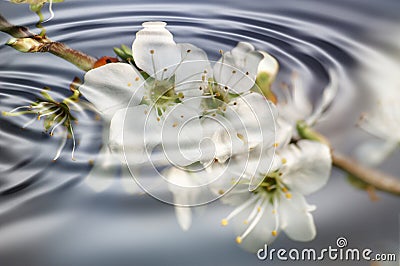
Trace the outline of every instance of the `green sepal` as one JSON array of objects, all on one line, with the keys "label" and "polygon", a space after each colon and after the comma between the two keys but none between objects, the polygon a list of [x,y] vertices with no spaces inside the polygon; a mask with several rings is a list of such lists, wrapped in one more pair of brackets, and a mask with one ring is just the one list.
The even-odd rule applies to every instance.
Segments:
[{"label": "green sepal", "polygon": [[299,135],[304,139],[312,140],[320,142],[329,146],[329,142],[325,139],[325,137],[320,134],[312,129],[305,121],[302,120],[297,122],[296,127],[297,130]]},{"label": "green sepal", "polygon": [[51,89],[47,87],[46,86],[44,91],[43,89],[40,93],[44,98],[46,100],[50,102],[55,102],[55,101],[50,95],[50,94],[45,91],[46,90],[49,90]]},{"label": "green sepal", "polygon": [[127,62],[133,62],[133,58],[132,51],[130,48],[123,44],[122,43],[121,47],[114,47],[113,50],[115,54],[123,60]]},{"label": "green sepal", "polygon": [[277,99],[274,93],[272,92],[271,87],[273,81],[270,76],[267,72],[262,72],[257,75],[254,87],[253,86],[252,90],[258,92],[262,91],[261,92],[267,99],[276,104],[277,103]]}]

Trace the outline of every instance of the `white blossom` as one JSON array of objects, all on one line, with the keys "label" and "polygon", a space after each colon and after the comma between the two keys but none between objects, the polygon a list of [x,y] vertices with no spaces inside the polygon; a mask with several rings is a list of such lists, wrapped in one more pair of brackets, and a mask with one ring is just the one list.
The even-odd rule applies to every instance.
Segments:
[{"label": "white blossom", "polygon": [[[233,164],[238,166],[235,172],[231,167],[223,174],[225,178],[221,178],[219,183],[212,187],[216,193],[225,194],[222,198],[223,202],[236,207],[222,222],[223,227],[232,221],[238,235],[236,240],[244,249],[254,252],[264,245],[272,242],[282,229],[292,240],[303,241],[310,241],[316,236],[316,230],[311,212],[316,208],[306,202],[304,196],[316,191],[325,185],[329,177],[331,168],[331,160],[329,148],[323,144],[307,140],[301,140],[295,144],[291,144],[280,150],[272,164],[268,164],[264,157],[252,156],[247,162],[247,166],[243,168],[243,158],[233,158]],[[253,191],[248,191],[248,182],[255,175],[263,176],[263,182]],[[233,184],[237,184],[234,188],[227,192]]]}]

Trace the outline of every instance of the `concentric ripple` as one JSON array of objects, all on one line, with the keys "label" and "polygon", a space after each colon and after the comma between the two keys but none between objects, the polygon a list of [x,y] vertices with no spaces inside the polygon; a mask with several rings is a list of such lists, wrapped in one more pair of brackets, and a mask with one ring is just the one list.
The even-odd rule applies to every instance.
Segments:
[{"label": "concentric ripple", "polygon": [[[393,31],[397,21],[398,3],[389,3],[383,8],[378,2],[363,3],[363,8],[358,8],[357,1],[341,1],[337,4],[314,1],[284,1],[250,1],[229,5],[223,1],[187,4],[178,2],[130,3],[123,1],[104,2],[76,1],[67,1],[54,5],[55,18],[44,24],[50,37],[54,40],[64,42],[70,46],[97,57],[113,55],[112,47],[123,44],[130,45],[142,22],[159,20],[166,21],[177,42],[190,42],[206,51],[210,60],[218,60],[220,49],[227,51],[236,45],[238,41],[248,41],[258,49],[266,51],[278,58],[280,71],[273,87],[279,98],[284,92],[283,88],[291,85],[292,74],[296,73],[311,99],[316,100],[331,81],[330,69],[337,74],[340,81],[339,100],[335,101],[331,112],[339,117],[346,116],[346,121],[342,121],[341,127],[353,125],[359,114],[355,112],[349,113],[348,106],[364,108],[368,103],[369,83],[361,80],[368,73],[379,77],[380,71],[375,64],[395,66],[399,56],[398,47],[382,36]],[[50,183],[48,191],[72,178],[84,178],[90,167],[88,162],[96,157],[101,144],[100,122],[95,120],[93,112],[87,110],[75,113],[80,123],[76,125],[78,141],[76,152],[77,162],[72,162],[68,155],[73,145],[69,140],[59,161],[51,165],[59,140],[42,133],[41,122],[34,123],[25,130],[19,130],[32,116],[1,117],[0,130],[0,146],[1,150],[0,165],[0,197],[9,199],[9,195],[19,191],[18,197],[23,198],[32,190],[38,189],[35,183],[42,179]],[[52,88],[51,93],[54,98],[62,99],[70,95],[69,85],[75,76],[82,78],[83,73],[67,62],[48,54],[22,54],[4,45],[9,36],[0,33],[0,53],[3,62],[0,66],[0,111],[7,111],[34,101],[44,86]],[[0,3],[1,12],[11,22],[24,25],[33,29],[36,22],[35,14],[31,14],[26,5],[15,5],[4,1]],[[206,138],[198,141],[199,156],[214,151]],[[327,124],[325,129],[334,133],[338,126]],[[162,190],[159,197],[167,200],[168,191]],[[187,158],[195,155],[183,153]],[[386,53],[387,46],[393,54]],[[185,142],[192,140],[179,140]]]}]

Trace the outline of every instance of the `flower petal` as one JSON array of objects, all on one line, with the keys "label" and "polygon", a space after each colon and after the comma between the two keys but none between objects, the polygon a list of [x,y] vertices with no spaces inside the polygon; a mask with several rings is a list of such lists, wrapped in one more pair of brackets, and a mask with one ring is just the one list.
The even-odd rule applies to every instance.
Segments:
[{"label": "flower petal", "polygon": [[310,213],[311,209],[312,211],[316,207],[308,205],[303,196],[299,193],[292,193],[292,197],[289,199],[283,196],[282,196],[280,200],[278,214],[279,212],[281,223],[281,227],[287,235],[290,238],[297,241],[310,241],[315,238],[316,234],[316,230],[314,222],[313,217]]},{"label": "flower petal", "polygon": [[260,144],[264,146],[272,146],[275,139],[275,120],[277,116],[277,111],[274,105],[268,101],[265,97],[257,93],[251,93],[234,99],[232,100],[234,104],[227,109],[225,116],[237,130],[237,134],[240,134],[245,142],[252,148]]},{"label": "flower petal", "polygon": [[175,167],[170,167],[165,170],[163,174],[169,182],[168,185],[169,190],[173,193],[175,207],[175,211],[177,216],[178,222],[183,230],[188,230],[191,224],[192,219],[191,216],[192,213],[189,207],[200,203],[202,190],[200,189],[202,180],[199,180],[199,176],[195,174],[191,174]]},{"label": "flower petal", "polygon": [[278,117],[276,121],[276,127],[275,142],[277,146],[278,149],[281,149],[285,147],[289,144],[291,139],[293,135],[297,129],[291,124],[286,121],[280,117]]},{"label": "flower petal", "polygon": [[316,120],[320,119],[329,106],[330,106],[337,94],[338,89],[339,85],[339,80],[336,74],[333,70],[329,70],[329,75],[331,79],[330,84],[325,88],[320,101],[316,107],[315,107],[313,112],[311,116],[306,119],[306,123],[309,125],[313,125],[318,121]]},{"label": "flower petal", "polygon": [[121,159],[125,161],[124,154],[129,164],[139,164],[148,160],[152,150],[160,142],[161,124],[157,120],[154,110],[149,110],[150,108],[146,105],[138,105],[140,106],[131,107],[117,111],[111,121],[110,132],[110,146],[113,151],[121,154]]},{"label": "flower petal", "polygon": [[86,73],[83,86],[82,84],[79,89],[82,94],[101,112],[109,119],[111,119],[112,115],[119,109],[127,107],[129,102],[133,105],[139,104],[143,96],[143,90],[139,89],[143,84],[144,80],[138,71],[133,67],[124,63],[113,63],[91,70]]},{"label": "flower petal", "polygon": [[257,73],[258,66],[263,57],[261,53],[254,51],[254,47],[250,44],[242,42],[239,42],[237,46],[230,51],[223,54],[221,59],[215,64],[213,70],[215,79],[221,86],[226,86],[234,93],[242,93],[248,91],[253,87]]},{"label": "flower petal", "polygon": [[181,61],[181,53],[175,42],[171,33],[165,28],[166,24],[165,22],[146,22],[141,25],[145,28],[136,33],[136,38],[132,45],[132,51],[134,60],[137,66],[143,70],[148,74],[158,80],[165,78],[169,78],[173,73],[177,66]]},{"label": "flower petal", "polygon": [[278,102],[279,115],[289,123],[294,125],[300,120],[304,120],[311,115],[312,111],[312,105],[309,99],[300,79],[297,75],[294,75],[292,80],[293,88],[290,94],[289,88],[284,88],[285,97],[284,102]]},{"label": "flower petal", "polygon": [[198,89],[202,84],[207,84],[208,80],[208,77],[212,77],[212,69],[206,53],[201,49],[191,44],[183,44],[177,44],[181,52],[182,62],[177,68],[175,72],[175,92],[184,92],[185,98],[192,97],[202,95],[202,91]]},{"label": "flower petal", "polygon": [[216,116],[204,116],[202,120],[203,132],[203,136],[211,141],[211,142],[206,149],[202,149],[202,162],[207,162],[211,160],[216,159],[221,163],[225,162],[233,154],[238,153],[241,151],[246,150],[243,141],[238,137],[234,122],[219,114],[214,115]]},{"label": "flower petal", "polygon": [[263,51],[257,51],[263,55],[263,57],[258,66],[257,74],[266,73],[267,73],[269,78],[269,82],[272,83],[275,79],[279,69],[279,65],[277,60],[268,53]]},{"label": "flower petal", "polygon": [[299,140],[295,146],[295,144],[291,144],[285,149],[279,152],[280,157],[285,161],[281,169],[283,174],[282,179],[284,183],[288,186],[291,191],[295,191],[305,195],[309,194],[318,190],[326,184],[329,178],[331,169],[331,157],[329,147],[321,143],[308,140]]},{"label": "flower petal", "polygon": [[164,121],[162,125],[162,141],[165,154],[170,161],[175,165],[180,166],[186,166],[191,164],[200,160],[201,154],[200,147],[200,143],[203,137],[202,131],[202,127],[200,123],[200,114],[197,110],[192,108],[191,101],[180,103],[168,109],[163,116],[164,117]]},{"label": "flower petal", "polygon": [[180,226],[183,231],[187,231],[190,227],[192,222],[192,210],[188,207],[183,207],[175,206],[175,212],[178,222]]},{"label": "flower petal", "polygon": [[[256,200],[256,203],[250,206],[244,211],[236,216],[233,221],[235,230],[235,232],[238,236],[243,234],[252,224],[254,222],[256,222],[255,226],[250,232],[242,241],[240,244],[240,247],[250,252],[255,253],[266,244],[270,244],[275,240],[276,236],[273,235],[273,231],[278,231],[276,225],[276,219],[275,215],[273,211],[273,207],[266,199],[263,205],[258,205]],[[261,208],[256,217],[249,221],[249,217],[253,211],[257,209],[257,208]],[[258,215],[261,215],[258,220],[256,220]],[[253,197],[257,197],[255,194]]]},{"label": "flower petal", "polygon": [[238,42],[237,46],[232,49],[231,52],[232,55],[234,60],[235,65],[240,68],[244,68],[246,65],[246,59],[249,54],[255,51],[254,46],[251,44],[247,42]]},{"label": "flower petal", "polygon": [[[265,166],[270,166],[272,160],[273,150],[269,151],[269,150],[274,148],[275,136],[275,117],[277,116],[275,107],[271,104],[261,95],[257,93],[251,93],[233,100],[237,103],[227,109],[225,116],[233,126],[235,130],[235,134],[243,143],[241,152],[247,154],[251,150],[257,147],[257,149],[252,151],[254,153],[258,150],[258,158],[255,160],[258,164],[260,160],[266,159]],[[264,178],[258,175],[254,175],[250,182],[249,190],[254,190],[262,181]],[[265,167],[260,168],[258,166],[259,170],[265,171]]]},{"label": "flower petal", "polygon": [[182,171],[174,167],[171,167],[166,171],[164,175],[170,183],[168,185],[169,189],[173,194],[175,207],[175,211],[178,222],[181,228],[185,231],[189,229],[191,225],[192,219],[192,214],[191,209],[186,206],[190,206],[192,202],[192,199],[197,196],[189,193],[189,190],[178,186],[194,185],[190,183],[191,180],[189,175],[184,171]]},{"label": "flower petal", "polygon": [[238,174],[233,171],[232,166],[236,164],[228,165],[231,163],[223,163],[225,164],[218,163],[214,163],[207,168],[208,174],[214,177],[213,181],[209,186],[212,191],[215,195],[222,196],[221,200],[224,204],[228,204],[234,206],[239,205],[247,200],[251,195],[251,193],[248,193],[248,189],[247,185],[239,183],[242,177],[241,173]]}]

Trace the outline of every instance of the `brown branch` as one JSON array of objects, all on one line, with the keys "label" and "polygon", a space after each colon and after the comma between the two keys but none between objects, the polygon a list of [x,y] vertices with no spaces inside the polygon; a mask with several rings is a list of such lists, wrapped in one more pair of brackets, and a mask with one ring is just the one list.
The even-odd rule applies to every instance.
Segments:
[{"label": "brown branch", "polygon": [[32,38],[36,35],[30,31],[29,30],[28,28],[21,26],[17,26],[10,24],[0,13],[0,31],[7,33],[12,36],[16,38]]},{"label": "brown branch", "polygon": [[332,152],[332,157],[333,165],[338,168],[371,185],[377,189],[383,191],[391,193],[396,195],[400,195],[400,179],[377,170],[361,165],[356,161],[342,154],[336,152]]},{"label": "brown branch", "polygon": [[22,52],[27,52],[31,53],[38,52],[48,52],[53,54],[73,64],[84,71],[88,71],[93,68],[94,65],[97,60],[94,58],[80,51],[73,49],[62,43],[58,42],[52,42],[49,38],[38,35],[31,32],[28,28],[21,26],[11,25],[0,13],[0,31],[7,33],[15,38],[10,40],[7,44],[18,50]]}]

